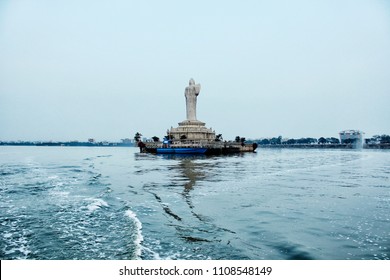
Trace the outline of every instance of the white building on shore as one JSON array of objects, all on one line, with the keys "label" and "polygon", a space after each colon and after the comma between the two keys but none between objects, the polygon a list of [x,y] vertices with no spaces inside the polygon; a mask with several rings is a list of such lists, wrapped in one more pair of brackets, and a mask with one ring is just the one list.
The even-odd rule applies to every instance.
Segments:
[{"label": "white building on shore", "polygon": [[358,147],[362,147],[363,144],[364,132],[357,130],[344,130],[339,133],[340,137],[340,140],[341,144],[353,144],[357,146]]}]

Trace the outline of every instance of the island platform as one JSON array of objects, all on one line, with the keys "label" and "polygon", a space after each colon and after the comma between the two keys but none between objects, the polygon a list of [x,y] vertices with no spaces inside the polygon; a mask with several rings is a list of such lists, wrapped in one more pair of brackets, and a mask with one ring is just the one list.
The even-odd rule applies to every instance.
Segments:
[{"label": "island platform", "polygon": [[143,144],[145,145],[140,151],[149,153],[158,154],[193,154],[216,155],[222,155],[239,153],[248,152],[255,152],[257,148],[257,144],[243,144],[235,142],[194,142],[190,143],[182,142],[174,142],[170,143],[158,142],[151,142]]}]

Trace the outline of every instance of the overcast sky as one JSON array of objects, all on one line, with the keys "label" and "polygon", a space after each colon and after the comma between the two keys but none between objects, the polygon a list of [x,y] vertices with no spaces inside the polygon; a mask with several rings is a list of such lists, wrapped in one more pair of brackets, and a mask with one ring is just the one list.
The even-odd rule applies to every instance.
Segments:
[{"label": "overcast sky", "polygon": [[184,90],[191,77],[202,86],[198,101],[197,118],[228,140],[238,135],[247,138],[281,136],[290,138],[307,137],[338,137],[338,132],[345,129],[358,129],[364,131],[367,137],[377,134],[390,134],[390,0],[327,0],[269,1],[263,0],[243,1],[141,1],[119,0],[114,1],[42,0],[0,0],[0,140],[85,140],[89,139],[116,141],[127,137],[132,138],[137,131],[148,137],[163,137],[168,129],[186,118]]}]

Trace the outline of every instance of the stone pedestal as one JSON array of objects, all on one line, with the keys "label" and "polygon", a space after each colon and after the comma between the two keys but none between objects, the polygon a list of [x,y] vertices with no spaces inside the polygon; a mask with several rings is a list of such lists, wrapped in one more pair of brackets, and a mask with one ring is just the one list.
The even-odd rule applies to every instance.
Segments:
[{"label": "stone pedestal", "polygon": [[189,141],[215,141],[215,132],[210,128],[206,128],[205,123],[197,120],[186,120],[178,124],[180,125],[176,128],[171,128],[168,133],[172,136],[174,141],[182,140]]}]

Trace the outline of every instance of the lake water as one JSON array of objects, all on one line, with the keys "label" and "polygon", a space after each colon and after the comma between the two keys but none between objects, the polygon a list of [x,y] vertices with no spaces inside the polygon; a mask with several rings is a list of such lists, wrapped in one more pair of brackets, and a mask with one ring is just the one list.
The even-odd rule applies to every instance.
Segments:
[{"label": "lake water", "polygon": [[251,259],[390,259],[390,155],[389,151],[349,150],[258,149],[257,153],[218,157],[164,156],[141,154],[135,148],[39,147],[4,147],[0,148],[0,259]]}]

